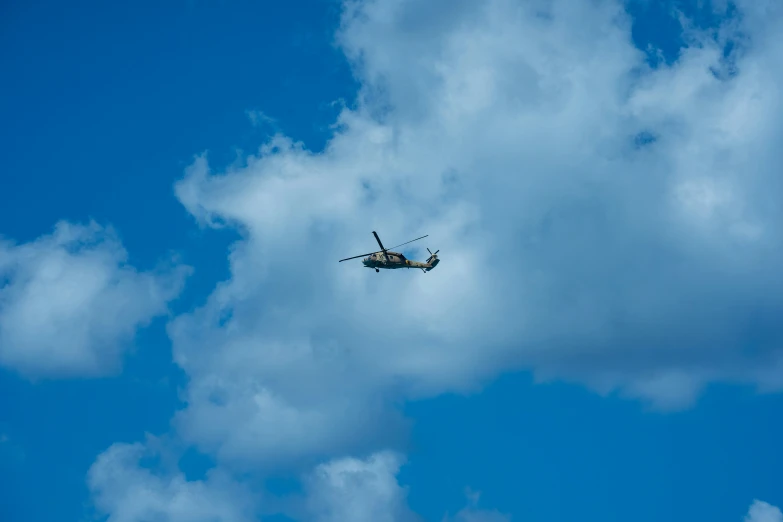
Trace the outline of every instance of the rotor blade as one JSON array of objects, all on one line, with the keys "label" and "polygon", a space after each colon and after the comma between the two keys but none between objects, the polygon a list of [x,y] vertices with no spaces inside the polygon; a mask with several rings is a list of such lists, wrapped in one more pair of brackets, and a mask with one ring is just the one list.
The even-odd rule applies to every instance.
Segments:
[{"label": "rotor blade", "polygon": [[381,249],[385,254],[386,250],[382,244],[376,232],[374,231],[372,232],[376,239]]},{"label": "rotor blade", "polygon": [[342,261],[354,259],[367,256],[378,253],[380,252],[371,252],[371,253],[355,256],[339,260],[338,262],[342,262]]},{"label": "rotor blade", "polygon": [[428,237],[428,235],[426,235],[409,241],[395,246],[388,250],[392,250],[399,247],[417,240],[421,239],[425,237]]}]

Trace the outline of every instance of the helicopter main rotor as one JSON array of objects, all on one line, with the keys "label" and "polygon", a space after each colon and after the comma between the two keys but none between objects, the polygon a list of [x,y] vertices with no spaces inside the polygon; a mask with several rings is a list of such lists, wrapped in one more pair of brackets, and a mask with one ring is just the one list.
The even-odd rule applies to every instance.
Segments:
[{"label": "helicopter main rotor", "polygon": [[381,249],[380,251],[371,252],[366,254],[359,255],[339,260],[338,262],[364,257],[382,252],[386,256],[388,250],[392,250],[399,247],[418,240],[429,236],[425,235],[420,237],[406,242],[395,246],[390,249],[386,249],[383,245],[376,232],[372,231],[373,234]]}]

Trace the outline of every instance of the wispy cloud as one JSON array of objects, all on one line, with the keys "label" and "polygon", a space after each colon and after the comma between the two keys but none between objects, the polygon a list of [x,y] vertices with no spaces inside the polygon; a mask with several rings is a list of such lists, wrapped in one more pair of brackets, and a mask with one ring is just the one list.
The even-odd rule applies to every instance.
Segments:
[{"label": "wispy cloud", "polygon": [[247,110],[246,113],[247,116],[253,126],[262,126],[266,125],[271,127],[276,130],[278,129],[277,121],[264,113],[263,111],[257,110]]},{"label": "wispy cloud", "polygon": [[468,488],[466,495],[468,499],[468,505],[459,511],[452,517],[447,515],[441,522],[511,522],[511,516],[500,512],[497,510],[490,510],[477,507],[480,499],[480,492],[474,491]]},{"label": "wispy cloud", "polygon": [[0,462],[2,462],[6,465],[15,465],[23,462],[26,458],[26,453],[23,447],[9,436],[8,433],[0,432]]}]

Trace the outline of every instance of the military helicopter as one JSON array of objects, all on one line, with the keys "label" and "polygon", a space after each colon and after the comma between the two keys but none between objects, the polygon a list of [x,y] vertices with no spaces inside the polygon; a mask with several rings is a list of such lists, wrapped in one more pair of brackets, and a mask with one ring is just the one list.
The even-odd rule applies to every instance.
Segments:
[{"label": "military helicopter", "polygon": [[[377,273],[381,269],[418,268],[425,273],[435,268],[439,262],[437,255],[439,249],[434,253],[427,248],[430,256],[424,263],[407,259],[403,254],[386,249],[381,242],[376,232],[372,232],[381,249],[382,250],[371,253],[355,256],[339,260],[338,262],[365,257],[362,261],[363,265],[368,268],[374,268]],[[391,248],[395,248],[429,236],[425,235],[409,241]]]}]

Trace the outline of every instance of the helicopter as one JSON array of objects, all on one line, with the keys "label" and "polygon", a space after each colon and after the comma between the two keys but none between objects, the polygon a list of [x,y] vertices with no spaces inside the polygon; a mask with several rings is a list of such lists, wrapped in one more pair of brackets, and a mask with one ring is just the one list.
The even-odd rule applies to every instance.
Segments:
[{"label": "helicopter", "polygon": [[[421,262],[407,259],[403,254],[387,249],[384,247],[377,233],[374,231],[372,232],[381,250],[367,254],[364,254],[339,260],[339,262],[365,257],[362,261],[363,265],[368,268],[374,268],[377,273],[381,269],[418,268],[425,273],[430,271],[436,267],[439,262],[437,255],[439,250],[433,253],[427,248],[430,255],[426,262]],[[396,248],[429,236],[425,235],[398,245],[391,248]]]}]

